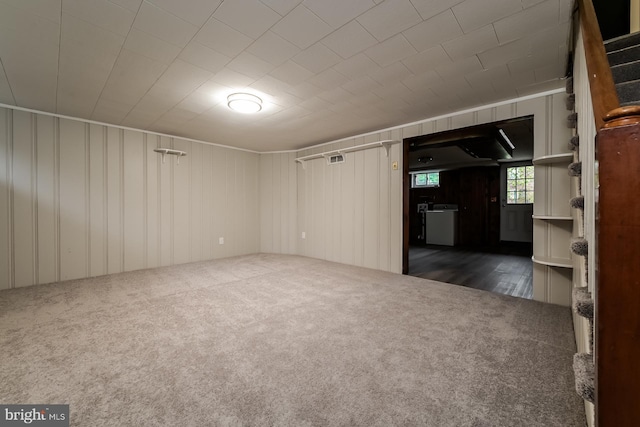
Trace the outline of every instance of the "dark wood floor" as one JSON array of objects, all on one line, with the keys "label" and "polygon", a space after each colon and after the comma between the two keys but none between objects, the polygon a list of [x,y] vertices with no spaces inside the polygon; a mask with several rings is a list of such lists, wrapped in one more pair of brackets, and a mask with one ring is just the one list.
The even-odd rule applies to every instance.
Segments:
[{"label": "dark wood floor", "polygon": [[409,275],[459,285],[505,294],[528,299],[532,299],[532,270],[531,251],[529,245],[521,246],[503,246],[499,248],[487,250],[431,245],[410,247],[409,256]]}]

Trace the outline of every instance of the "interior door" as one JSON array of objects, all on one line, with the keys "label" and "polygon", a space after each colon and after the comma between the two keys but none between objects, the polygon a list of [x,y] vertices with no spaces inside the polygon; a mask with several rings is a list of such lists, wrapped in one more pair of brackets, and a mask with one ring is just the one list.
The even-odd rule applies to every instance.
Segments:
[{"label": "interior door", "polygon": [[501,165],[501,177],[500,182],[501,192],[500,237],[500,241],[532,242],[533,238],[533,168],[531,162],[523,163],[519,162],[517,163],[509,163]]}]

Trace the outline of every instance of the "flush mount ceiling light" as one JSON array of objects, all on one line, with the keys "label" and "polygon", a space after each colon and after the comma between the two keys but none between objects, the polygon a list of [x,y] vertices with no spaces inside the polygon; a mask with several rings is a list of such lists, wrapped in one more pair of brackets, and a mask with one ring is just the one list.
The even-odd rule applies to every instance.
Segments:
[{"label": "flush mount ceiling light", "polygon": [[260,112],[262,108],[262,99],[254,95],[246,93],[232,93],[227,98],[227,104],[229,108],[233,110],[238,112],[247,114]]}]

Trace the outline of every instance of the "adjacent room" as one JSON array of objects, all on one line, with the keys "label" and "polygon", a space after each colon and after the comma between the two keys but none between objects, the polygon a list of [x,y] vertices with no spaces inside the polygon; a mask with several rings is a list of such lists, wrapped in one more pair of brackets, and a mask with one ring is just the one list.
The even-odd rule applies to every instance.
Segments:
[{"label": "adjacent room", "polygon": [[[631,239],[637,223],[633,208],[611,219],[640,187],[631,164],[611,168],[611,154],[634,149],[603,144],[595,151],[595,140],[630,141],[626,126],[633,122],[635,83],[612,67],[621,96],[597,97],[607,92],[591,80],[593,59],[616,61],[639,41],[634,33],[603,43],[591,0],[209,0],[0,0],[0,423],[52,420],[71,426],[568,426],[623,425],[635,416],[624,386],[637,368],[613,362],[634,351],[634,310],[612,310],[617,301],[635,301],[633,285],[596,291],[599,283],[631,283],[636,266],[620,268],[618,247],[638,252]],[[610,187],[620,177],[612,171],[623,171],[627,184]]]}]

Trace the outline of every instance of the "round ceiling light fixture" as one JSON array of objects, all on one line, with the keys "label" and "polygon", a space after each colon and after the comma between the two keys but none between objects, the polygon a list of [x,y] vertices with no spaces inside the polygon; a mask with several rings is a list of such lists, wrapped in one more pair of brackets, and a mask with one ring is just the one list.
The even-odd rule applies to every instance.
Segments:
[{"label": "round ceiling light fixture", "polygon": [[227,104],[229,108],[235,111],[246,114],[256,113],[262,110],[262,99],[254,95],[247,93],[234,93],[227,96]]}]

